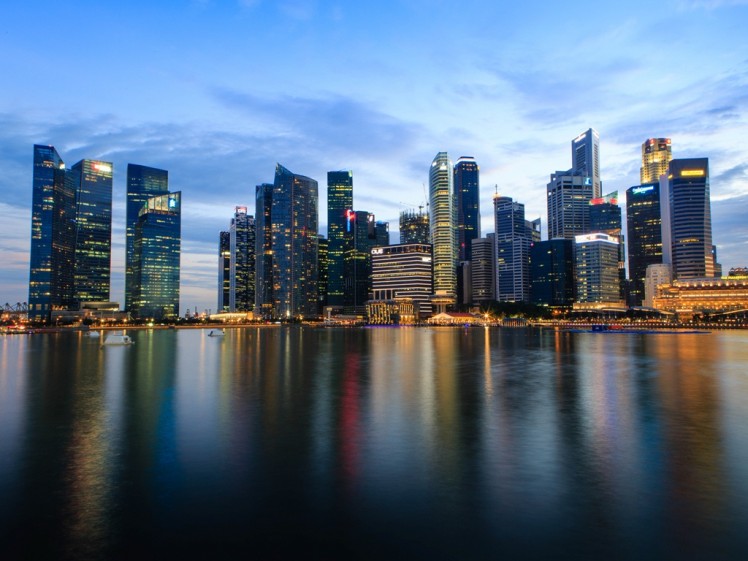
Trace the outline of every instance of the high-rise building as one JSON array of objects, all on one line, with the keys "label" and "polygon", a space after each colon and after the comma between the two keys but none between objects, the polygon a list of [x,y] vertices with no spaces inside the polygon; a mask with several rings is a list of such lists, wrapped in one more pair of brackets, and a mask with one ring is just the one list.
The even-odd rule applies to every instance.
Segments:
[{"label": "high-rise building", "polygon": [[533,243],[531,250],[531,302],[536,305],[557,308],[571,308],[575,298],[574,257],[574,241],[560,238]]},{"label": "high-rise building", "polygon": [[345,255],[351,248],[352,239],[351,232],[347,230],[348,220],[348,213],[353,209],[353,180],[351,171],[329,171],[327,179],[327,209],[328,239],[328,286],[327,301],[329,306],[342,307],[344,303],[344,261]]},{"label": "high-rise building", "polygon": [[318,235],[318,312],[321,317],[324,313],[324,309],[328,304],[329,276],[329,240],[322,235]]},{"label": "high-rise building", "polygon": [[670,162],[668,172],[670,212],[670,226],[672,249],[672,262],[673,278],[681,280],[696,278],[713,277],[715,269],[712,248],[712,232],[710,202],[709,167],[707,158],[693,158],[689,159],[675,159]]},{"label": "high-rise building", "polygon": [[602,189],[600,176],[599,135],[594,129],[590,128],[572,140],[572,162],[571,175],[580,175],[591,179],[593,191],[593,198],[601,197]]},{"label": "high-rise building", "polygon": [[672,274],[670,265],[661,263],[649,265],[646,270],[644,294],[642,305],[646,307],[654,307],[654,299],[660,295],[660,291],[659,287],[663,285],[669,285],[672,281]]},{"label": "high-rise building", "polygon": [[473,239],[480,238],[480,201],[479,178],[479,167],[474,158],[462,156],[458,159],[454,167],[454,189],[456,202],[458,261],[471,261],[471,243]]},{"label": "high-rise building", "polygon": [[381,247],[390,245],[389,228],[389,223],[385,221],[376,221],[375,228],[376,231],[375,238],[376,236],[375,245]]},{"label": "high-rise building", "polygon": [[113,165],[108,162],[85,159],[74,164],[66,176],[75,192],[75,209],[74,291],[73,298],[77,304],[88,302],[106,302],[110,299],[112,191]]},{"label": "high-rise building", "polygon": [[435,293],[442,296],[451,297],[456,296],[456,268],[457,258],[456,235],[456,219],[454,199],[452,164],[446,152],[438,152],[432,162],[429,175],[429,210],[430,236],[433,249],[434,287]]},{"label": "high-rise building", "polygon": [[230,311],[235,312],[251,311],[254,305],[255,297],[255,239],[256,233],[254,217],[247,213],[247,207],[237,205],[234,216],[230,223],[230,250],[231,254],[230,273]]},{"label": "high-rise building", "polygon": [[135,230],[133,243],[134,255],[132,277],[132,314],[140,319],[151,318],[155,320],[178,317],[179,312],[181,236],[181,192],[174,192],[149,198],[140,210]]},{"label": "high-rise building", "polygon": [[147,200],[155,196],[168,194],[168,171],[136,164],[128,164],[127,171],[126,218],[125,263],[125,311],[132,311],[133,291],[132,283],[134,260],[134,242],[135,230],[140,212]]},{"label": "high-rise building", "polygon": [[495,289],[494,266],[494,251],[495,235],[491,234],[485,238],[476,238],[471,241],[471,253],[472,257],[470,270],[471,278],[471,304],[483,304],[495,300],[494,293]]},{"label": "high-rise building", "polygon": [[594,233],[576,236],[575,255],[576,299],[577,303],[620,303],[620,289],[618,271],[619,242],[617,238],[603,233]]},{"label": "high-rise building", "polygon": [[65,164],[53,146],[34,145],[33,157],[32,216],[30,258],[30,275],[28,305],[28,318],[33,321],[49,321],[52,309],[66,308],[72,306],[74,259],[75,229],[75,213],[74,192],[70,185],[66,183]]},{"label": "high-rise building", "polygon": [[311,178],[296,174],[279,164],[276,167],[270,215],[272,234],[272,273],[273,289],[272,316],[280,318],[316,317],[317,313],[318,287],[318,183]]},{"label": "high-rise building", "polygon": [[400,244],[430,244],[430,236],[429,217],[428,213],[423,213],[419,207],[419,212],[409,211],[401,211],[399,223]]},{"label": "high-rise building", "polygon": [[496,284],[495,293],[497,301],[512,302],[529,302],[530,279],[529,274],[529,253],[531,242],[525,221],[524,205],[513,201],[511,197],[501,196],[497,194],[494,198],[495,237],[495,255],[496,271],[495,276]]},{"label": "high-rise building", "polygon": [[629,303],[634,306],[642,305],[645,294],[645,282],[647,268],[651,265],[663,263],[663,244],[660,187],[659,182],[655,182],[631,187],[626,191],[627,219],[627,236],[629,277],[631,281],[631,289],[629,295]]},{"label": "high-rise building", "polygon": [[640,181],[641,185],[654,183],[659,181],[660,176],[667,173],[669,163],[672,159],[672,150],[671,139],[667,138],[651,138],[642,143],[642,164],[640,170]]},{"label": "high-rise building", "polygon": [[344,257],[345,266],[344,275],[345,279],[344,286],[344,308],[348,314],[363,313],[365,304],[369,297],[371,290],[371,276],[372,272],[371,251],[377,244],[377,237],[375,216],[365,211],[352,211],[348,213],[349,224],[345,227],[352,235],[352,242]]},{"label": "high-rise building", "polygon": [[423,317],[431,313],[431,305],[428,297],[433,293],[431,244],[397,244],[384,247],[376,247],[372,249],[372,291],[374,300],[392,300],[406,298],[412,299],[417,312]]},{"label": "high-rise building", "polygon": [[230,232],[226,231],[221,231],[219,237],[218,266],[218,293],[217,312],[221,313],[231,311],[230,302],[231,288],[230,284],[231,278],[231,253]]},{"label": "high-rise building", "polygon": [[256,230],[255,245],[255,313],[266,318],[272,317],[274,296],[273,273],[273,233],[271,217],[274,185],[265,183],[256,186],[255,226]]},{"label": "high-rise building", "polygon": [[525,220],[526,230],[526,234],[529,239],[533,243],[541,241],[541,218],[539,217],[533,220]]},{"label": "high-rise building", "polygon": [[622,231],[622,214],[620,206],[618,204],[618,192],[616,191],[604,196],[590,200],[589,213],[589,233],[596,233],[600,232],[605,233],[618,239],[619,243],[619,262],[618,266],[619,274],[620,298],[624,300],[626,287],[625,249],[624,238]]},{"label": "high-rise building", "polygon": [[558,171],[550,175],[550,181],[547,186],[548,239],[554,239],[558,238],[573,239],[577,235],[589,232],[589,203],[593,198],[593,185],[592,178],[584,175],[571,174],[570,172]]}]

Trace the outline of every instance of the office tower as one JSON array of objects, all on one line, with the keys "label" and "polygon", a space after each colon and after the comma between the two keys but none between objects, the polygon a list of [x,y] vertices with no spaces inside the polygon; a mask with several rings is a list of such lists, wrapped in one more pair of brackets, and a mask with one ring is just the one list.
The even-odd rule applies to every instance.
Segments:
[{"label": "office tower", "polygon": [[65,165],[53,146],[34,145],[33,157],[32,216],[30,257],[30,275],[28,305],[28,318],[33,321],[48,321],[53,309],[66,308],[72,306],[75,221],[74,193],[70,185],[66,184]]},{"label": "office tower", "polygon": [[494,198],[495,238],[496,287],[495,291],[496,301],[515,302],[529,302],[529,253],[531,242],[526,228],[524,205],[513,201],[511,197],[501,196],[497,194]]},{"label": "office tower", "polygon": [[604,196],[590,200],[589,213],[589,233],[595,233],[600,232],[605,233],[618,239],[619,243],[619,276],[620,298],[624,300],[626,283],[625,254],[624,238],[622,234],[622,215],[620,206],[618,204],[618,193],[616,191]]},{"label": "office tower", "polygon": [[255,224],[256,231],[255,244],[255,313],[267,318],[272,317],[273,301],[273,251],[272,244],[273,236],[271,216],[274,184],[261,184],[256,186]]},{"label": "office tower", "polygon": [[629,303],[634,306],[641,306],[645,295],[645,282],[647,268],[651,265],[663,263],[663,244],[660,183],[656,182],[631,187],[626,191],[627,220],[627,236],[629,277],[631,281],[631,288],[629,296]]},{"label": "office tower", "polygon": [[221,231],[219,237],[218,268],[218,293],[217,312],[221,313],[230,311],[231,280],[231,253],[230,232],[226,231]]},{"label": "office tower", "polygon": [[525,220],[526,230],[526,234],[529,239],[533,243],[541,241],[541,218],[539,217],[531,221],[529,220]]},{"label": "office tower", "polygon": [[272,195],[270,218],[272,233],[271,247],[272,255],[272,316],[279,318],[290,318],[313,317],[317,315],[318,249],[318,185],[315,180],[292,172],[278,163],[276,169]]},{"label": "office tower", "polygon": [[576,287],[576,302],[581,303],[620,303],[620,291],[618,271],[619,242],[615,237],[602,233],[592,233],[575,237],[575,265]]},{"label": "office tower", "polygon": [[168,194],[168,171],[136,164],[128,164],[127,169],[126,219],[125,274],[125,311],[132,311],[133,292],[132,281],[134,259],[134,236],[139,214],[144,205],[151,197]]},{"label": "office tower", "polygon": [[642,305],[646,307],[654,307],[654,299],[660,295],[659,287],[662,285],[669,285],[672,281],[672,274],[670,265],[661,263],[649,265],[646,270],[644,294]]},{"label": "office tower", "polygon": [[642,143],[642,164],[640,170],[640,183],[643,185],[659,182],[659,177],[667,173],[669,163],[672,159],[672,150],[671,139],[667,138],[651,138]]},{"label": "office tower", "polygon": [[352,171],[329,171],[327,178],[327,210],[328,240],[328,288],[327,301],[329,306],[340,307],[344,306],[344,255],[349,250],[352,239],[351,233],[346,229],[348,224],[348,212],[352,210],[353,204],[353,184]]},{"label": "office tower", "polygon": [[178,317],[179,313],[181,234],[181,192],[174,192],[149,198],[140,210],[134,233],[133,246],[134,253],[132,277],[132,315],[138,318],[159,320]]},{"label": "office tower", "polygon": [[495,235],[492,234],[485,238],[476,238],[471,241],[471,266],[470,270],[471,278],[471,303],[476,304],[485,304],[495,300],[494,293],[495,288],[494,267],[494,247]]},{"label": "office tower", "polygon": [[531,281],[530,300],[532,304],[554,308],[568,308],[572,307],[575,297],[574,258],[574,241],[560,238],[533,243],[530,252],[530,273]]},{"label": "office tower", "polygon": [[577,235],[589,232],[589,203],[593,198],[593,185],[592,180],[589,176],[571,174],[563,171],[558,171],[550,175],[550,181],[547,186],[548,239],[562,238],[567,239],[573,239]]},{"label": "office tower", "polygon": [[460,157],[454,167],[454,189],[456,202],[458,261],[471,261],[471,244],[472,240],[480,237],[480,214],[479,167],[473,157]]},{"label": "office tower", "polygon": [[431,313],[430,295],[434,293],[432,277],[432,256],[430,244],[398,244],[372,249],[372,291],[374,300],[392,300],[406,298],[412,299],[416,309],[422,317]]},{"label": "office tower", "polygon": [[375,227],[376,231],[376,238],[375,245],[381,247],[390,245],[389,228],[389,223],[384,221],[376,221]]},{"label": "office tower", "polygon": [[347,313],[363,313],[364,307],[371,290],[371,251],[377,244],[377,237],[375,216],[365,211],[353,211],[348,213],[348,224],[345,229],[352,233],[352,242],[344,257],[345,266],[344,271],[344,307]]},{"label": "office tower", "polygon": [[572,164],[571,175],[580,175],[591,178],[593,193],[593,198],[600,197],[602,192],[600,175],[599,156],[599,134],[591,128],[572,140]]},{"label": "office tower", "polygon": [[430,167],[429,182],[429,212],[430,234],[433,254],[434,276],[434,289],[436,294],[448,297],[456,295],[456,262],[457,258],[454,197],[452,164],[446,152],[439,152],[435,157]]},{"label": "office tower", "polygon": [[73,165],[66,175],[75,194],[75,225],[74,286],[73,300],[78,304],[86,302],[104,302],[110,299],[111,242],[112,200],[112,186],[113,168],[111,163],[94,160],[84,159]]},{"label": "office tower", "polygon": [[670,212],[670,227],[672,250],[672,262],[673,278],[681,280],[714,276],[714,258],[712,254],[712,236],[708,158],[693,158],[691,159],[675,159],[670,162],[668,173]]},{"label": "office tower", "polygon": [[411,211],[401,211],[399,224],[400,244],[430,244],[430,236],[429,217],[428,213],[423,213],[421,206],[418,213]]},{"label": "office tower", "polygon": [[324,312],[324,308],[328,305],[329,275],[329,241],[323,235],[318,235],[318,312],[321,317]]},{"label": "office tower", "polygon": [[234,216],[230,223],[230,250],[231,254],[230,275],[230,312],[244,312],[253,310],[255,296],[255,245],[256,227],[254,217],[247,213],[247,207],[237,205]]}]

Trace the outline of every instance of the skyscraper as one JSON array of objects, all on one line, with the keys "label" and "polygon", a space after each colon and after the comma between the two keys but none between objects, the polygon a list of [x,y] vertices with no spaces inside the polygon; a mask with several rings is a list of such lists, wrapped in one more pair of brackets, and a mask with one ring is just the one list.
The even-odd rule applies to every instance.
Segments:
[{"label": "skyscraper", "polygon": [[618,270],[619,241],[615,238],[603,233],[593,233],[584,235],[576,236],[575,259],[576,293],[576,302],[581,303],[615,303],[620,302],[620,290]]},{"label": "skyscraper", "polygon": [[418,213],[411,211],[405,211],[401,212],[399,222],[400,244],[430,244],[429,214],[423,212],[420,207]]},{"label": "skyscraper", "polygon": [[327,179],[327,199],[328,249],[328,280],[327,305],[331,306],[342,307],[344,303],[344,258],[352,242],[351,232],[347,231],[348,213],[353,207],[353,184],[352,171],[329,171]]},{"label": "skyscraper", "polygon": [[620,298],[624,299],[625,295],[626,277],[624,239],[622,232],[622,214],[620,206],[618,204],[618,192],[616,191],[599,198],[591,199],[589,209],[589,233],[605,233],[618,239],[619,243],[619,276]]},{"label": "skyscraper", "polygon": [[255,246],[255,313],[267,318],[272,317],[274,297],[273,272],[273,233],[271,217],[274,185],[265,183],[256,186],[255,225],[256,229]]},{"label": "skyscraper", "polygon": [[140,319],[152,318],[157,320],[177,317],[179,313],[181,237],[181,192],[174,192],[149,198],[140,210],[135,229],[133,243],[134,254],[132,276],[132,314]]},{"label": "skyscraper", "polygon": [[247,207],[237,206],[230,224],[230,250],[231,254],[230,275],[230,311],[237,311],[241,312],[253,310],[255,297],[255,218],[247,213]]},{"label": "skyscraper", "polygon": [[73,290],[75,207],[73,189],[66,182],[64,163],[53,146],[34,145],[33,157],[32,216],[30,257],[30,275],[28,305],[28,318],[34,321],[48,321],[52,309],[71,306]]},{"label": "skyscraper", "polygon": [[347,313],[363,313],[365,304],[371,291],[371,251],[377,244],[377,236],[375,216],[365,211],[350,211],[348,215],[348,224],[345,229],[352,233],[352,242],[345,254],[344,285],[344,307]]},{"label": "skyscraper", "polygon": [[389,223],[385,221],[376,221],[375,227],[376,235],[375,245],[382,247],[390,245],[389,228]]},{"label": "skyscraper", "polygon": [[534,243],[531,248],[531,302],[536,305],[557,308],[571,308],[574,302],[575,290],[574,265],[574,241],[566,239],[553,239]]},{"label": "skyscraper", "polygon": [[668,173],[670,212],[670,229],[672,240],[672,265],[674,278],[681,280],[692,278],[713,277],[715,268],[713,255],[710,201],[709,168],[707,158],[693,158],[691,159],[675,159],[670,162]]},{"label": "skyscraper", "polygon": [[513,201],[511,197],[501,196],[497,194],[494,198],[495,238],[496,287],[495,294],[497,301],[514,302],[528,302],[530,285],[529,270],[529,253],[531,242],[525,222],[524,205]]},{"label": "skyscraper", "polygon": [[471,245],[471,251],[472,255],[470,271],[471,275],[471,303],[476,304],[486,303],[495,300],[494,294],[495,290],[494,265],[494,251],[495,235],[492,234],[485,238],[477,238],[472,240]]},{"label": "skyscraper", "polygon": [[547,188],[548,238],[553,239],[559,238],[572,239],[577,235],[589,232],[589,203],[593,198],[593,186],[592,179],[588,176],[572,174],[562,171],[557,171],[551,175]]},{"label": "skyscraper", "polygon": [[460,157],[454,167],[454,189],[456,201],[458,261],[471,260],[471,241],[480,237],[480,203],[479,180],[479,167],[473,157]]},{"label": "skyscraper", "polygon": [[318,249],[318,183],[310,178],[295,174],[279,164],[276,167],[271,204],[273,305],[272,312],[274,317],[285,318],[312,317],[317,315]]},{"label": "skyscraper", "polygon": [[599,154],[599,134],[594,129],[590,128],[572,140],[572,162],[571,175],[581,175],[590,178],[592,183],[593,198],[600,197],[602,192],[600,175]]},{"label": "skyscraper", "polygon": [[402,298],[409,298],[413,301],[416,312],[425,315],[431,313],[431,305],[428,298],[433,292],[431,244],[397,244],[384,247],[377,247],[372,250],[372,292],[375,300],[392,300]]},{"label": "skyscraper", "polygon": [[434,289],[436,294],[450,297],[456,295],[456,265],[457,259],[456,236],[456,218],[454,200],[452,164],[446,152],[438,152],[431,164],[429,178],[429,213],[430,234],[433,251],[434,281]]},{"label": "skyscraper", "polygon": [[655,182],[631,187],[626,191],[627,219],[627,236],[629,275],[631,282],[631,290],[629,296],[629,304],[636,306],[642,305],[645,294],[645,286],[646,272],[649,265],[659,264],[663,263],[663,246],[660,189],[660,182]]},{"label": "skyscraper", "polygon": [[128,164],[127,171],[126,218],[125,263],[125,311],[131,311],[133,298],[132,280],[134,261],[134,236],[139,214],[144,205],[151,197],[168,194],[168,171],[136,164]]},{"label": "skyscraper", "polygon": [[667,138],[651,138],[642,143],[642,164],[640,170],[640,181],[642,185],[654,183],[659,181],[660,176],[667,173],[669,163],[672,159],[672,150],[671,139]]},{"label": "skyscraper", "polygon": [[318,312],[321,317],[324,313],[324,309],[328,304],[328,287],[329,279],[328,275],[329,267],[329,241],[324,236],[318,235]]},{"label": "skyscraper", "polygon": [[111,163],[102,161],[85,159],[75,164],[68,172],[68,177],[75,192],[75,226],[74,285],[74,299],[76,303],[109,301],[110,295],[112,199],[112,189],[113,167]]},{"label": "skyscraper", "polygon": [[218,266],[218,291],[217,312],[221,313],[230,311],[230,300],[231,288],[230,284],[231,278],[231,253],[230,232],[226,231],[221,231],[219,237]]}]

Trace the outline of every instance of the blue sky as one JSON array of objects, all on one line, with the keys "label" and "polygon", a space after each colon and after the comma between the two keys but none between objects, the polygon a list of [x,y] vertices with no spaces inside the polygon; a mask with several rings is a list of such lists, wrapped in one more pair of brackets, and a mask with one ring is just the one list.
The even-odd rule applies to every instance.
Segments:
[{"label": "blue sky", "polygon": [[354,173],[354,206],[388,221],[396,238],[399,211],[422,204],[431,160],[438,151],[475,156],[481,167],[482,234],[493,231],[491,199],[495,189],[525,204],[528,218],[542,217],[545,232],[545,188],[550,172],[570,168],[570,140],[591,126],[600,133],[603,192],[622,191],[638,182],[641,143],[648,137],[670,136],[675,157],[710,157],[714,238],[724,267],[748,266],[748,0],[673,0],[609,3],[388,0],[377,1],[225,0],[96,2],[74,0],[66,2],[16,2],[4,7],[0,35],[0,141],[0,188],[5,194],[0,203],[0,303],[27,300],[33,143],[54,144],[68,165],[87,157],[115,162],[112,299],[123,302],[125,177],[127,162],[169,169],[171,189],[183,191],[183,243],[182,308],[215,309],[218,231],[226,229],[235,205],[254,207],[254,185],[272,180],[276,162],[319,181],[321,230],[326,231],[326,171],[351,168]]}]

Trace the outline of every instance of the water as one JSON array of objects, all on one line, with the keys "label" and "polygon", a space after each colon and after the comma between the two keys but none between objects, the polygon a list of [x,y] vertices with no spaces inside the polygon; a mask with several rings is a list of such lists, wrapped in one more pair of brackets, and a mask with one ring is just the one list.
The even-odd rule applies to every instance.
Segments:
[{"label": "water", "polygon": [[748,333],[630,335],[573,333],[526,329],[323,329],[270,327],[227,331],[224,338],[207,337],[208,330],[132,331],[135,346],[100,348],[100,341],[72,333],[0,337],[0,559],[81,559],[249,558],[256,559],[500,559],[748,559]]}]

